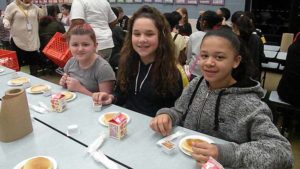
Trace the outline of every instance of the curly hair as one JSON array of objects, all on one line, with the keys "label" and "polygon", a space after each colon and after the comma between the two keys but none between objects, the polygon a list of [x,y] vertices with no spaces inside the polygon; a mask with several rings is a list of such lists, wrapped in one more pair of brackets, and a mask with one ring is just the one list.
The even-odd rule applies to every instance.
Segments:
[{"label": "curly hair", "polygon": [[133,14],[129,21],[128,28],[128,32],[125,39],[124,44],[121,50],[120,55],[118,78],[117,82],[120,87],[121,91],[126,93],[129,83],[134,80],[137,74],[138,70],[138,64],[140,60],[139,56],[133,47],[132,42],[133,27],[136,20],[140,18],[147,18],[152,20],[154,24],[158,31],[158,38],[159,44],[155,52],[155,63],[151,69],[150,76],[151,82],[155,89],[157,94],[162,95],[168,92],[172,93],[173,89],[178,88],[178,74],[179,76],[178,70],[176,66],[175,55],[175,48],[170,32],[170,28],[164,16],[156,9],[152,7],[145,5]]}]

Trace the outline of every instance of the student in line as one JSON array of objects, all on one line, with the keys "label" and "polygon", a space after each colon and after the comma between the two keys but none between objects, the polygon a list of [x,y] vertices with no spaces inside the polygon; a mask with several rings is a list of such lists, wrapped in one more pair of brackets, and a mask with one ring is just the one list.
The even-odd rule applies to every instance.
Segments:
[{"label": "student in line", "polygon": [[191,79],[196,76],[201,76],[201,73],[200,68],[198,64],[198,57],[200,50],[200,45],[204,36],[205,36],[206,32],[210,31],[211,30],[216,29],[221,25],[222,19],[220,16],[218,16],[216,12],[208,10],[203,13],[201,17],[200,23],[201,31],[197,31],[191,34],[187,45],[186,53],[187,57],[186,64],[188,65],[190,73],[191,73]]},{"label": "student in line", "polygon": [[176,66],[175,53],[175,48],[171,37],[169,25],[163,15],[155,8],[148,6],[143,6],[135,13],[129,21],[127,37],[125,39],[124,45],[121,51],[121,55],[119,65],[119,70],[117,78],[117,88],[113,95],[105,92],[95,93],[93,97],[94,102],[104,105],[114,103],[134,111],[153,117],[160,108],[165,107],[173,107],[175,101],[180,95],[183,88],[180,73]]},{"label": "student in line", "polygon": [[178,28],[178,33],[182,35],[183,36],[190,36],[192,34],[192,30],[191,25],[188,20],[189,19],[188,14],[188,12],[186,8],[180,7],[181,8],[177,8],[176,10],[182,17],[182,18],[179,22],[179,23],[176,27],[177,30]]},{"label": "student in line", "polygon": [[272,120],[272,113],[268,106],[259,99],[263,94],[263,90],[258,82],[251,79],[251,73],[247,55],[237,36],[229,30],[214,30],[207,33],[203,39],[200,49],[200,68],[204,77],[196,77],[184,91],[179,99],[175,102],[175,107],[160,109],[157,113],[156,117],[151,121],[150,126],[153,130],[165,136],[169,134],[174,126],[181,124],[187,128],[228,141],[226,144],[210,144],[206,142],[198,143],[194,143],[192,156],[196,161],[199,166],[207,162],[208,158],[212,157],[221,163],[224,167],[235,168],[261,168],[284,169],[292,168],[293,161],[290,142],[280,134]]},{"label": "student in line", "polygon": [[85,24],[76,26],[72,28],[68,34],[67,40],[69,45],[70,50],[73,56],[67,63],[64,68],[65,73],[60,80],[59,84],[64,87],[71,91],[79,92],[91,96],[95,92],[103,91],[104,92],[110,93],[112,92],[115,80],[115,75],[109,63],[100,56],[96,54],[97,44],[95,33],[90,25],[85,23]]}]

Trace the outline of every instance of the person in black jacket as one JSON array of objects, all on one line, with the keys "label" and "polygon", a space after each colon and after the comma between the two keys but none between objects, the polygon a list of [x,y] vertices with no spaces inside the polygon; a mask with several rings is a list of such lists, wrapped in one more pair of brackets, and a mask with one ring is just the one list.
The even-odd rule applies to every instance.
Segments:
[{"label": "person in black jacket", "polygon": [[297,37],[293,44],[292,43],[288,49],[286,63],[282,77],[277,88],[278,94],[280,98],[280,99],[297,107],[300,107],[300,87],[299,89],[300,83],[300,66],[299,68],[300,62],[300,33],[298,33],[298,39]]},{"label": "person in black jacket", "polygon": [[192,30],[191,25],[188,20],[189,19],[188,14],[188,12],[186,8],[177,8],[176,10],[182,17],[182,18],[179,22],[179,23],[176,27],[177,30],[178,28],[178,33],[182,35],[183,36],[190,36],[192,34]]},{"label": "person in black jacket", "polygon": [[[110,29],[112,30],[112,34],[114,45],[111,56],[109,62],[115,73],[117,74],[119,60],[120,56],[120,52],[124,42],[124,40],[126,33],[122,28],[121,26],[115,25]],[[117,17],[118,19],[120,14],[118,9],[114,7],[111,7],[113,11]]]},{"label": "person in black jacket", "polygon": [[128,29],[128,36],[126,36],[120,55],[119,66],[116,88],[114,94],[109,94],[105,92],[93,93],[93,101],[98,104],[107,105],[113,103],[134,111],[153,117],[160,108],[165,107],[172,107],[177,99],[180,95],[183,89],[182,79],[179,70],[177,69],[175,57],[175,47],[171,35],[169,26],[165,18],[156,8],[145,5],[136,12],[134,13],[129,22]]},{"label": "person in black jacket", "polygon": [[245,13],[241,11],[238,11],[233,14],[231,19],[232,23],[232,28],[235,33],[239,36],[242,41],[242,43],[245,43],[249,53],[252,58],[252,62],[254,63],[253,71],[255,72],[252,78],[258,81],[260,81],[261,73],[261,64],[265,58],[264,51],[264,46],[262,41],[255,31],[255,28],[251,19]]}]

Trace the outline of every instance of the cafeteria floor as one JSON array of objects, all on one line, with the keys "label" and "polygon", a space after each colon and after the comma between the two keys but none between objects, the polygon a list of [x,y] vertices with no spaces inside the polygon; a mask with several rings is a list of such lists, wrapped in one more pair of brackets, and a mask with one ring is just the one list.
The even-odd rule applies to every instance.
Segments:
[{"label": "cafeteria floor", "polygon": [[[298,132],[294,132],[296,133],[290,138],[289,139],[292,145],[292,149],[294,158],[294,169],[296,169],[300,168],[300,128],[298,128]],[[266,76],[265,89],[269,91],[274,90],[276,90],[278,83],[282,75],[268,72]],[[47,75],[39,76],[39,78],[41,78],[51,82],[54,83],[58,84],[60,77],[60,75],[56,74],[52,75]],[[21,68],[21,70],[22,72],[29,73],[28,65]]]}]

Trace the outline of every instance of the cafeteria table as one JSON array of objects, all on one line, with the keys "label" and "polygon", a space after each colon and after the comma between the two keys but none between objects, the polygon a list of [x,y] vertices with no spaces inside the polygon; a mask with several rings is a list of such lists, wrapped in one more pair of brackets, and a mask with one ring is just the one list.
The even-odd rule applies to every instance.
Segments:
[{"label": "cafeteria table", "polygon": [[10,74],[16,72],[15,70],[8,68],[4,66],[1,66],[0,64],[0,76]]},{"label": "cafeteria table", "polygon": [[[39,156],[43,156],[52,157],[56,161],[58,169],[106,169],[102,164],[97,162],[91,157],[86,153],[86,147],[66,137],[44,125],[32,119],[33,128],[33,132],[18,140],[8,143],[0,142],[0,169],[21,169],[19,168],[14,168],[22,161],[31,157]],[[126,168],[119,165],[120,169]]]},{"label": "cafeteria table", "polygon": [[[161,148],[155,143],[159,140],[163,138],[150,129],[149,124],[151,118],[142,114],[114,105],[104,106],[100,112],[94,112],[92,105],[92,97],[87,96],[76,92],[77,98],[67,103],[67,109],[61,113],[52,112],[45,114],[41,114],[33,112],[37,121],[55,130],[63,135],[66,135],[68,126],[76,124],[81,133],[72,135],[69,137],[75,140],[79,143],[86,146],[90,144],[98,137],[100,133],[108,134],[108,128],[100,124],[98,119],[104,112],[122,112],[128,114],[130,118],[130,120],[127,126],[127,134],[124,139],[119,140],[107,137],[102,146],[101,149],[105,154],[130,168],[157,169],[177,169],[186,168],[195,169],[197,168],[196,163],[191,157],[185,154],[176,146],[174,153],[168,154],[164,153]],[[52,92],[58,92],[64,90],[62,87],[52,83],[32,76],[25,73],[20,72],[19,75],[29,77],[32,85],[37,84],[46,84],[52,87]],[[175,127],[173,131],[181,131],[185,132],[185,136],[192,135],[201,135],[209,138],[219,144],[224,144],[226,141],[200,133],[181,127]],[[40,101],[44,102],[46,105],[50,106],[50,98],[46,97],[41,94],[31,94],[27,93],[27,97],[30,104],[36,104]],[[178,145],[180,138],[175,140],[176,145]],[[5,81],[9,80],[9,77],[5,76],[4,75]],[[1,85],[0,93],[3,86]]]}]

